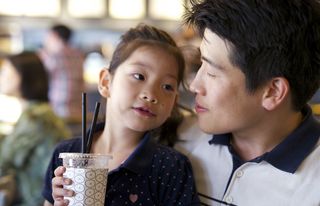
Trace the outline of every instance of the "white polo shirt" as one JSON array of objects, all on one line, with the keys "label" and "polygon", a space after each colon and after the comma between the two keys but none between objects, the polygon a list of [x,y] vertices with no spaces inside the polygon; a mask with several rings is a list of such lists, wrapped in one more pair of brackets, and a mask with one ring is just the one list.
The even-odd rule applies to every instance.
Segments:
[{"label": "white polo shirt", "polygon": [[243,162],[233,151],[230,144],[230,134],[218,135],[212,136],[201,132],[197,126],[194,118],[187,118],[182,125],[179,131],[182,141],[177,144],[175,148],[188,156],[192,164],[197,187],[202,205],[226,205],[251,206],[320,206],[320,125],[311,114],[310,108],[307,108],[305,120],[298,128],[281,143],[271,151],[251,161]]}]

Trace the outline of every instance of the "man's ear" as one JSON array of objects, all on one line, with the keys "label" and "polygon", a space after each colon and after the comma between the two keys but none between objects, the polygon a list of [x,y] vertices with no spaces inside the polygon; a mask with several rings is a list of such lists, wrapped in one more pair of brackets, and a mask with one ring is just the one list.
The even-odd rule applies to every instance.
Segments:
[{"label": "man's ear", "polygon": [[99,77],[98,90],[101,96],[108,98],[110,95],[110,89],[111,77],[112,77],[108,69],[107,68],[103,68],[100,72]]},{"label": "man's ear", "polygon": [[276,77],[278,78],[273,78],[267,85],[265,88],[264,95],[263,93],[262,105],[265,109],[269,111],[273,110],[279,106],[281,104],[288,99],[290,87],[289,83],[286,78],[280,77]]}]

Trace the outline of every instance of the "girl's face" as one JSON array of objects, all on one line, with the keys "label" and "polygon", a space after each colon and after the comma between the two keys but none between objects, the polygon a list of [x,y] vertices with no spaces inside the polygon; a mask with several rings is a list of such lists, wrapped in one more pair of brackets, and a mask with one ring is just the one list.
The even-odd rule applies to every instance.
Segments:
[{"label": "girl's face", "polygon": [[1,71],[0,74],[0,89],[1,93],[8,95],[13,96],[19,97],[20,91],[20,85],[21,79],[18,73],[11,63],[9,61],[5,60],[2,65]]},{"label": "girl's face", "polygon": [[123,124],[122,126],[134,131],[141,132],[156,128],[163,124],[170,115],[177,98],[178,90],[178,65],[174,56],[169,54],[164,50],[158,47],[142,46],[134,51],[117,69],[113,77],[107,70],[101,71],[99,90],[101,94],[107,98],[107,120],[108,124],[116,123],[115,125]]}]

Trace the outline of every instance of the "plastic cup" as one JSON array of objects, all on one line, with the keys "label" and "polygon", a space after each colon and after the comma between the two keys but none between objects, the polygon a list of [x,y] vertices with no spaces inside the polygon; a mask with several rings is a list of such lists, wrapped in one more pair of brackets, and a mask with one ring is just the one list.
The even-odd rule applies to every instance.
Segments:
[{"label": "plastic cup", "polygon": [[63,187],[66,189],[73,190],[76,194],[72,197],[64,197],[69,200],[69,206],[104,206],[108,172],[108,161],[113,158],[109,155],[90,154],[84,153],[60,153],[59,158],[62,158],[63,162],[63,166],[66,167],[66,171],[63,176],[72,180],[73,184]]}]

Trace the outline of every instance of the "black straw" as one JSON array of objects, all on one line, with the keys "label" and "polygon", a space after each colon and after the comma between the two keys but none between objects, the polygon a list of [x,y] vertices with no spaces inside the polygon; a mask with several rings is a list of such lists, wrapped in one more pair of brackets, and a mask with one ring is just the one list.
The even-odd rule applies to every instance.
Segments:
[{"label": "black straw", "polygon": [[81,152],[83,153],[87,153],[86,148],[87,143],[86,138],[86,93],[84,93],[86,92],[82,93],[82,145]]},{"label": "black straw", "polygon": [[94,111],[94,115],[91,123],[91,127],[89,133],[89,135],[87,141],[87,145],[86,152],[89,153],[90,153],[91,146],[92,144],[93,134],[95,130],[97,120],[99,112],[100,104],[100,102],[96,102],[96,103]]}]

